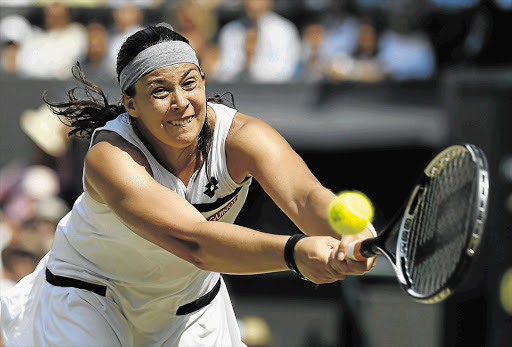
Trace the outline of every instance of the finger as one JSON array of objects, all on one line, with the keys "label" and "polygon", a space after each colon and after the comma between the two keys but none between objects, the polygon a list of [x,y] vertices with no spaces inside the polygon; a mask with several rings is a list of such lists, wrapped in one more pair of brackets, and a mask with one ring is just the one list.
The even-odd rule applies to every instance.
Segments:
[{"label": "finger", "polygon": [[[344,276],[351,273],[350,268],[343,254],[339,254],[338,256],[328,263],[333,271],[333,275],[338,276],[336,277],[343,276]],[[341,259],[343,260],[338,260]]]},{"label": "finger", "polygon": [[329,257],[329,261],[336,261],[341,262],[345,260],[346,256],[345,252],[336,247],[337,248],[332,248]]},{"label": "finger", "polygon": [[358,275],[366,273],[370,268],[367,261],[355,261],[349,258],[346,259],[347,267],[348,267],[350,272],[348,273]]},{"label": "finger", "polygon": [[369,258],[364,261],[355,261],[349,258],[346,259],[349,260],[350,260],[349,265],[352,266],[352,265],[359,269],[366,269],[363,271],[368,271],[375,267],[377,257],[372,257],[370,258]]},{"label": "finger", "polygon": [[366,263],[366,265],[367,271],[371,270],[374,266],[375,268],[376,261],[376,257],[370,257],[372,258],[368,258],[364,263]]},{"label": "finger", "polygon": [[369,259],[368,262],[368,268],[370,269],[375,267],[376,265],[376,257],[373,257]]},{"label": "finger", "polygon": [[344,252],[340,251],[338,245],[335,245],[331,250],[328,260],[328,266],[327,270],[330,276],[337,278],[345,274],[346,267],[343,263],[346,257]]}]

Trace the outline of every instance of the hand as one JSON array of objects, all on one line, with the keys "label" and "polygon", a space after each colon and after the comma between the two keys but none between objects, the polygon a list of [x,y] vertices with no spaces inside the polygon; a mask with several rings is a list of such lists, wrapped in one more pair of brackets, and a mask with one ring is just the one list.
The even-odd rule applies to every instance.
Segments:
[{"label": "hand", "polygon": [[[375,263],[376,257],[371,257],[364,261],[356,261],[346,257],[345,266],[343,270],[348,274],[361,275],[367,272],[375,267]],[[374,237],[373,233],[368,229],[356,235],[347,236],[343,236],[340,243],[340,252],[346,253],[349,246],[353,241],[363,240]]]},{"label": "hand", "polygon": [[300,240],[295,246],[294,257],[297,267],[304,277],[313,282],[318,284],[329,283],[344,279],[347,273],[346,270],[350,268],[346,265],[344,253],[337,250],[340,248],[340,241],[334,238],[327,236],[312,236]]}]

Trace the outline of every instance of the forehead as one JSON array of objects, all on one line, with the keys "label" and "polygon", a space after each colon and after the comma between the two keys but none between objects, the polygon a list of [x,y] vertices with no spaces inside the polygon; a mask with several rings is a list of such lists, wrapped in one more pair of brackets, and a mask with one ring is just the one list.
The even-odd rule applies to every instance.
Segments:
[{"label": "forehead", "polygon": [[195,64],[189,63],[180,63],[168,66],[162,67],[152,71],[142,77],[139,81],[143,81],[148,82],[155,79],[161,79],[163,78],[170,81],[175,80],[180,80],[187,77],[192,75],[199,74],[199,69]]}]

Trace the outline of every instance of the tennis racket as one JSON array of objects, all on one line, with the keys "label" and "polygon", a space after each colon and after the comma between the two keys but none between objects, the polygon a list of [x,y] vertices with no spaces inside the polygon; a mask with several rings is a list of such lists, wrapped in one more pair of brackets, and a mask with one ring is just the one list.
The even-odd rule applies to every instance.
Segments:
[{"label": "tennis racket", "polygon": [[404,206],[393,220],[377,237],[351,243],[346,254],[352,259],[360,261],[379,254],[384,255],[391,263],[396,273],[399,282],[406,293],[418,302],[429,304],[441,302],[454,292],[465,276],[483,235],[488,206],[489,182],[487,159],[481,149],[471,144],[449,146],[442,151],[427,165]]}]

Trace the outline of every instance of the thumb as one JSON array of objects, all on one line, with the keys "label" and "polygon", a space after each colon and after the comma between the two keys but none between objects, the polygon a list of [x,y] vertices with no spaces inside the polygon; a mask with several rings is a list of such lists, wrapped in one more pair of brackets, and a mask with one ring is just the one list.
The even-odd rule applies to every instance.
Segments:
[{"label": "thumb", "polygon": [[339,242],[338,245],[330,246],[332,247],[331,249],[330,258],[333,260],[341,262],[345,260],[346,259],[346,255],[344,251],[342,251]]}]

